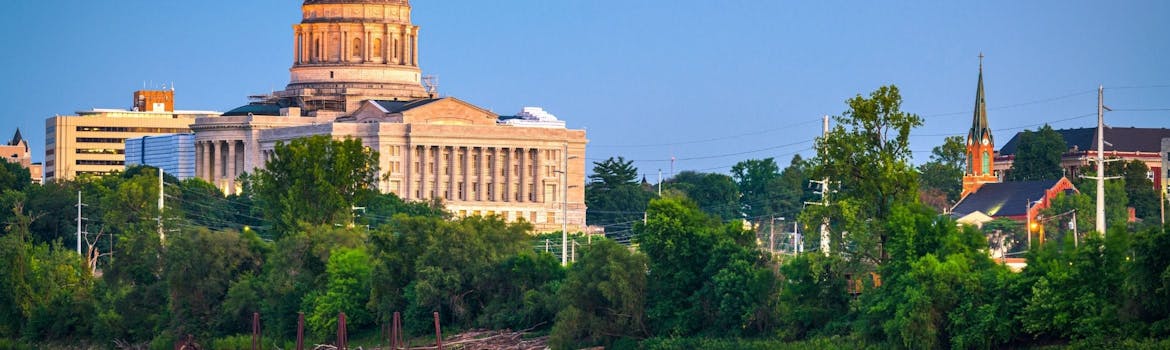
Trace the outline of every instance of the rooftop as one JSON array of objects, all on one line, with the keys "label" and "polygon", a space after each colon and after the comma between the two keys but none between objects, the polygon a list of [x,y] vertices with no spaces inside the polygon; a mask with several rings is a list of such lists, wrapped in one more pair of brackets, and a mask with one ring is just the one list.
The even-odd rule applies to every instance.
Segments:
[{"label": "rooftop", "polygon": [[957,203],[952,210],[953,215],[962,216],[978,211],[993,217],[1016,216],[1026,215],[1027,204],[1030,200],[1034,202],[1044,198],[1046,191],[1054,187],[1062,179],[1052,180],[1024,181],[989,183],[980,186],[977,191],[966,196]]},{"label": "rooftop", "polygon": [[[1156,153],[1161,151],[1161,138],[1170,138],[1170,129],[1162,128],[1106,127],[1104,137],[1106,143],[1104,151],[1137,152],[1151,152]],[[1062,136],[1069,150],[1086,151],[1096,151],[1096,128],[1075,128],[1054,130]],[[1018,141],[1022,132],[1016,134],[999,150],[999,155],[1012,155],[1016,152]]]}]

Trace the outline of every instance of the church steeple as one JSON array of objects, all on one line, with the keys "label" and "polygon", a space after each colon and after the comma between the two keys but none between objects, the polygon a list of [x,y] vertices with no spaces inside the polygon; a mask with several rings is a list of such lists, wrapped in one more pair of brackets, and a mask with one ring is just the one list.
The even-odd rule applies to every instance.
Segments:
[{"label": "church steeple", "polygon": [[979,71],[972,125],[969,132],[968,143],[982,143],[985,137],[989,145],[995,143],[988,124],[983,79],[982,62],[984,56],[980,52],[979,59]]},{"label": "church steeple", "polygon": [[967,159],[963,180],[963,196],[976,191],[983,183],[991,183],[1000,181],[994,171],[995,144],[988,121],[983,80],[983,56],[980,52],[979,59],[979,71],[972,124],[966,141]]}]

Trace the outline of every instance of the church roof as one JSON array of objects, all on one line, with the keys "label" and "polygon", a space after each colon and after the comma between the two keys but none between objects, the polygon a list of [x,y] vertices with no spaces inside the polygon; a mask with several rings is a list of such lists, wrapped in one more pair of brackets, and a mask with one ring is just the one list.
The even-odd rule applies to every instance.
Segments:
[{"label": "church roof", "polygon": [[1027,201],[1037,201],[1045,198],[1046,191],[1055,187],[1061,179],[1052,180],[1022,181],[983,184],[977,191],[966,196],[957,203],[952,210],[953,215],[964,216],[978,211],[994,217],[1017,216],[1027,215]]},{"label": "church roof", "polygon": [[21,142],[23,142],[23,137],[18,127],[11,141],[9,141],[7,145],[11,146],[15,146],[20,145]]},{"label": "church roof", "polygon": [[[1170,137],[1170,129],[1159,128],[1114,127],[1105,129],[1104,137],[1106,142],[1111,143],[1105,145],[1105,151],[1136,152],[1161,152],[1161,139]],[[1067,149],[1076,149],[1080,151],[1096,151],[1096,128],[1077,128],[1054,130],[1063,137]],[[1022,132],[1013,136],[999,151],[999,155],[1014,155],[1018,147],[1018,141]]]}]

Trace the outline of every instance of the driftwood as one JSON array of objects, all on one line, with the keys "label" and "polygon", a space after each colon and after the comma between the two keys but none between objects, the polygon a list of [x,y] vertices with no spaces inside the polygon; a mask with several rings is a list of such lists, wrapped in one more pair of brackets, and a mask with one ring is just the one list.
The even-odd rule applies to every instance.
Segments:
[{"label": "driftwood", "polygon": [[[495,330],[471,330],[449,337],[443,341],[443,349],[458,350],[543,350],[548,349],[547,342],[549,337],[545,336],[524,339],[527,331]],[[425,347],[409,347],[404,350],[420,350],[437,349],[436,345]]]}]

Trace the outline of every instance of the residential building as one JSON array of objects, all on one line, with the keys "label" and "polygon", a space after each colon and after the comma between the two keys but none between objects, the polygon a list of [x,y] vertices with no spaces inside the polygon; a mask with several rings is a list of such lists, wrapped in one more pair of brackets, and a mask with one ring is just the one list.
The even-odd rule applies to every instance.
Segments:
[{"label": "residential building", "polygon": [[45,180],[70,179],[82,174],[103,175],[122,170],[125,166],[125,143],[127,139],[151,135],[191,133],[190,125],[198,118],[219,116],[219,111],[193,111],[173,110],[174,90],[166,91],[136,91],[133,96],[133,109],[96,109],[81,111],[72,116],[54,116],[46,120],[46,145],[44,166]]},{"label": "residential building", "polygon": [[407,0],[304,0],[302,22],[294,27],[293,63],[287,88],[267,96],[254,96],[252,102],[216,117],[197,118],[191,127],[196,135],[196,175],[229,192],[239,190],[235,181],[240,174],[260,168],[278,143],[315,135],[328,135],[336,139],[355,138],[379,153],[378,188],[408,200],[441,200],[456,216],[493,215],[512,221],[532,222],[540,232],[559,230],[563,224],[576,231],[585,228],[585,130],[567,129],[565,122],[539,108],[525,107],[516,116],[503,116],[453,97],[440,96],[433,85],[421,76],[417,52],[419,28],[411,23],[411,6]]},{"label": "residential building", "polygon": [[195,177],[195,135],[191,133],[178,134],[155,135],[126,139],[125,144],[125,164],[127,168],[132,166],[145,165],[163,169],[164,173],[174,176],[179,179],[183,180]]}]

